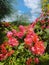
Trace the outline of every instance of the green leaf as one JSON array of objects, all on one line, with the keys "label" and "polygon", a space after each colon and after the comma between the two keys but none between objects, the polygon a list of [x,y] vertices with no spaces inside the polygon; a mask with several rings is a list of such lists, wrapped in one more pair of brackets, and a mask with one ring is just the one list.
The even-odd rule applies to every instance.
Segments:
[{"label": "green leaf", "polygon": [[4,65],[4,63],[0,62],[0,65]]},{"label": "green leaf", "polygon": [[44,46],[47,47],[47,42],[44,42]]},{"label": "green leaf", "polygon": [[49,37],[49,29],[45,29],[45,31]]}]

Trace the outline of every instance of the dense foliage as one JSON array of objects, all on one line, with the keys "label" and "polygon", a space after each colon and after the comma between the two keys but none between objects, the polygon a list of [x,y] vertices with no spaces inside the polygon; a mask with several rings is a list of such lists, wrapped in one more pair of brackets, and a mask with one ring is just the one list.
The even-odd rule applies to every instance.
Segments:
[{"label": "dense foliage", "polygon": [[0,64],[3,65],[48,65],[49,63],[49,20],[47,16],[46,18],[44,14],[42,14],[41,17],[40,17],[35,20],[36,21],[31,24],[27,26],[19,25],[20,26],[16,28],[16,29],[11,26],[10,24],[6,23],[5,22],[4,27],[2,26],[4,28],[5,38],[2,44],[0,44]]},{"label": "dense foliage", "polygon": [[11,0],[0,0],[0,20],[6,16],[4,15],[8,15],[12,12],[11,8],[12,10],[11,3],[12,2],[8,2]]},{"label": "dense foliage", "polygon": [[45,12],[49,12],[49,0],[41,0],[42,7],[42,11]]}]

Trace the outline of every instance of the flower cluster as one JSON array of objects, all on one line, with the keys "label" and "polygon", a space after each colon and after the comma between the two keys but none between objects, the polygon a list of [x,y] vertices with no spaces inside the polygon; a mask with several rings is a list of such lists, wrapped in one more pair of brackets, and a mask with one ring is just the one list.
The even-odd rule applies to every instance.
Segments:
[{"label": "flower cluster", "polygon": [[[8,46],[11,46],[12,48],[16,46],[17,48],[19,44],[19,42],[18,38],[21,39],[22,39],[25,34],[24,42],[23,40],[24,44],[25,42],[25,47],[26,45],[31,52],[33,56],[33,54],[38,55],[42,55],[43,54],[45,50],[44,43],[43,41],[40,41],[39,36],[35,33],[33,29],[35,25],[33,24],[26,27],[21,25],[20,24],[19,29],[18,33],[15,29],[11,29],[13,30],[7,32],[7,35],[8,41],[0,46],[1,47],[0,60],[3,60],[10,56],[14,53],[14,50],[8,51],[10,50],[6,50],[7,45]],[[28,62],[30,64],[32,60],[30,58],[30,62],[28,59],[27,64],[28,65]],[[35,60],[35,62],[36,62],[36,61]]]},{"label": "flower cluster", "polygon": [[[49,36],[48,38],[49,34],[49,31],[48,32],[47,29],[49,30],[49,23],[49,19],[45,21],[45,18],[44,20],[42,19],[36,18],[38,19],[34,20],[36,21],[31,24],[27,26],[20,25],[18,28],[18,31],[14,29],[12,29],[9,31],[8,31],[6,35],[7,41],[5,42],[1,45],[0,46],[0,61],[5,60],[9,57],[13,56],[11,55],[16,55],[13,57],[16,57],[16,64],[18,62],[19,63],[23,63],[24,62],[26,65],[37,64],[41,61],[39,61],[39,57],[40,57],[45,54],[43,53],[47,51],[45,51],[46,48],[45,43],[48,42],[49,42],[49,38],[48,40]],[[23,61],[21,61],[22,59]]]},{"label": "flower cluster", "polygon": [[41,27],[42,29],[49,28],[49,24],[48,26],[49,22],[49,18],[47,21],[43,20],[40,21],[40,22],[42,26]]},{"label": "flower cluster", "polygon": [[[42,55],[44,53],[45,49],[44,42],[39,40],[39,38],[37,34],[32,30],[33,31],[29,31],[26,35],[26,38],[24,40],[26,46],[27,44],[27,46],[32,48],[30,49],[33,54],[38,55]],[[30,29],[31,29],[31,28],[30,27]]]},{"label": "flower cluster", "polygon": [[7,47],[10,48],[8,47],[12,47],[12,48],[16,46],[16,48],[19,44],[19,40],[18,42],[17,38],[14,37],[16,37],[20,38],[21,40],[24,35],[25,31],[25,27],[21,25],[20,24],[19,29],[21,31],[18,32],[14,29],[11,30],[13,31],[8,31],[6,37],[7,35],[8,41],[3,43],[0,47],[0,61],[5,60],[6,59],[14,53],[14,50],[10,50],[9,52],[9,48],[7,51]]},{"label": "flower cluster", "polygon": [[39,63],[39,59],[37,57],[35,58],[28,58],[26,62],[27,65],[31,65],[32,62],[35,62],[33,63],[38,64]]},{"label": "flower cluster", "polygon": [[32,58],[28,58],[30,59],[27,59],[26,64],[29,65],[32,63],[33,59]]},{"label": "flower cluster", "polygon": [[4,60],[11,56],[14,52],[14,50],[10,50],[10,51],[5,48],[8,46],[9,46],[7,42],[4,42],[0,47],[0,61]]},{"label": "flower cluster", "polygon": [[18,32],[14,29],[12,29],[12,31],[7,32],[7,36],[8,38],[13,36],[16,37],[20,38],[21,39],[24,35],[26,30],[24,26],[20,25],[19,27],[19,31]]},{"label": "flower cluster", "polygon": [[17,39],[13,37],[13,34],[10,30],[8,33],[7,31],[8,43],[9,45],[14,46],[18,46],[18,44],[19,44]]},{"label": "flower cluster", "polygon": [[45,49],[44,45],[42,41],[38,41],[40,42],[35,43],[31,50],[34,54],[42,55],[44,53]]}]

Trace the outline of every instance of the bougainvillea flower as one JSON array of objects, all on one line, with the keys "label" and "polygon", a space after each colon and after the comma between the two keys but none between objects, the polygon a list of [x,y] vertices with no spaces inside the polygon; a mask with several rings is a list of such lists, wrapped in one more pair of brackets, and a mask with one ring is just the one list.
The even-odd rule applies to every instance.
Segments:
[{"label": "bougainvillea flower", "polygon": [[10,51],[5,54],[4,53],[0,54],[0,61],[4,60],[11,56],[14,52],[14,50],[12,50]]},{"label": "bougainvillea flower", "polygon": [[24,35],[24,33],[22,32],[18,32],[17,35],[18,39],[19,37],[21,40]]},{"label": "bougainvillea flower", "polygon": [[8,57],[12,55],[14,52],[14,50],[12,50],[7,53]]},{"label": "bougainvillea flower", "polygon": [[32,41],[35,43],[39,41],[39,36],[38,38],[37,34],[34,33],[34,31],[30,32],[27,34],[27,37],[31,37]]},{"label": "bougainvillea flower", "polygon": [[49,29],[49,26],[45,27],[48,29]]},{"label": "bougainvillea flower", "polygon": [[10,38],[12,37],[13,33],[10,31],[7,32],[7,37]]},{"label": "bougainvillea flower", "polygon": [[43,29],[47,27],[44,25],[40,27]]},{"label": "bougainvillea flower", "polygon": [[2,54],[0,54],[0,60],[1,62],[4,58],[4,55]]},{"label": "bougainvillea flower", "polygon": [[33,30],[33,29],[31,25],[29,25],[27,29],[27,34],[34,31]]},{"label": "bougainvillea flower", "polygon": [[39,18],[36,18],[35,22],[36,24],[39,20]]},{"label": "bougainvillea flower", "polygon": [[33,42],[35,43],[39,41],[39,37],[34,33],[31,37],[32,37]]},{"label": "bougainvillea flower", "polygon": [[14,29],[12,29],[13,36],[17,37],[15,36],[17,36],[17,31]]},{"label": "bougainvillea flower", "polygon": [[40,24],[43,24],[47,21],[44,20],[39,21],[42,23]]},{"label": "bougainvillea flower", "polygon": [[7,52],[7,51],[4,45],[2,44],[0,47],[1,50],[0,51],[1,53],[6,54]]},{"label": "bougainvillea flower", "polygon": [[19,29],[21,32],[25,32],[26,31],[24,26],[22,24],[21,26],[20,24]]},{"label": "bougainvillea flower", "polygon": [[26,45],[27,45],[31,46],[33,41],[32,42],[32,38],[25,38],[24,40]]},{"label": "bougainvillea flower", "polygon": [[19,44],[17,39],[15,38],[10,38],[8,41],[9,45],[14,46],[18,46],[18,44]]},{"label": "bougainvillea flower", "polygon": [[33,29],[36,24],[36,22],[33,22],[31,25]]},{"label": "bougainvillea flower", "polygon": [[36,43],[35,44],[32,48],[32,52],[33,54],[42,55],[44,53],[45,49],[45,47],[42,41],[40,41]]},{"label": "bougainvillea flower", "polygon": [[33,59],[36,64],[40,63],[39,62],[39,59],[37,58],[35,58]]},{"label": "bougainvillea flower", "polygon": [[26,61],[26,65],[31,65],[32,61],[32,58],[30,58]]}]

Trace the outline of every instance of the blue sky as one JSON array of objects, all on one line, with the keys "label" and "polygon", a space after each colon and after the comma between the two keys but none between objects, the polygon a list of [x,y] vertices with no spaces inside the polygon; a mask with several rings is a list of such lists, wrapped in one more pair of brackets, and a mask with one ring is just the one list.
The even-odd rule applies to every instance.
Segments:
[{"label": "blue sky", "polygon": [[40,0],[14,0],[12,4],[12,1],[11,4],[13,8],[14,12],[11,16],[12,17],[5,16],[7,17],[3,20],[7,21],[11,21],[15,20],[16,16],[16,11],[17,9],[19,14],[24,14],[25,13],[30,15],[29,21],[30,19],[31,23],[33,21],[38,17],[40,16],[41,10],[41,6],[40,2],[41,4]]}]

